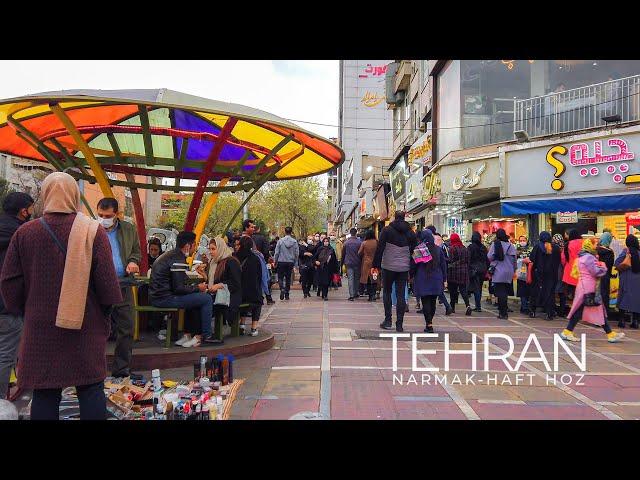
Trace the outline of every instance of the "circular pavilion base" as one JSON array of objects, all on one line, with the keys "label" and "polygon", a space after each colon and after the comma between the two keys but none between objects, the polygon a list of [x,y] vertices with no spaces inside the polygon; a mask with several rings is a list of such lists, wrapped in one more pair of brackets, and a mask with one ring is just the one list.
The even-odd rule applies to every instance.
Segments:
[{"label": "circular pavilion base", "polygon": [[[164,341],[158,340],[154,334],[146,331],[140,341],[134,343],[131,366],[131,370],[140,370],[163,369],[185,367],[198,363],[201,355],[206,355],[210,357],[220,354],[227,355],[231,354],[236,358],[251,356],[271,349],[275,343],[274,335],[270,332],[261,329],[256,337],[247,336],[227,337],[223,345],[210,345],[204,344],[196,348],[185,348],[173,345],[169,348],[164,347]],[[108,342],[107,347],[107,360],[109,370],[112,364],[115,342]]]}]

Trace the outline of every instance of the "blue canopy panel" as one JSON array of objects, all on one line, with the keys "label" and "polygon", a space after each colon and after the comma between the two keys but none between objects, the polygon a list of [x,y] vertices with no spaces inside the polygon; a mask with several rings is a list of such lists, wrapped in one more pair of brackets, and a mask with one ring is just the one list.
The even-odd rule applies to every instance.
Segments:
[{"label": "blue canopy panel", "polygon": [[513,201],[503,201],[501,207],[503,215],[514,215],[546,213],[567,212],[573,211],[584,212],[613,211],[635,211],[640,210],[640,192],[635,194],[615,195],[594,197],[572,198],[558,198],[539,200]]}]

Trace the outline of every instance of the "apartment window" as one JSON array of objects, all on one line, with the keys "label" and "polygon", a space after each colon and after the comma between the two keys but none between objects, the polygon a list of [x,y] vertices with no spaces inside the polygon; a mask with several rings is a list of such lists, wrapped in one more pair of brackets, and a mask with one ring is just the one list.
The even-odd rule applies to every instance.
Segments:
[{"label": "apartment window", "polygon": [[416,131],[418,126],[417,111],[418,96],[416,96],[414,100],[411,103],[411,109],[410,113],[411,117],[411,134],[412,134]]},{"label": "apartment window", "polygon": [[422,88],[424,88],[428,82],[429,76],[428,64],[428,60],[420,60],[422,78],[421,76],[421,84]]},{"label": "apartment window", "polygon": [[398,135],[400,119],[399,120],[400,114],[400,108],[396,108],[394,109],[393,110],[393,131],[394,137]]}]

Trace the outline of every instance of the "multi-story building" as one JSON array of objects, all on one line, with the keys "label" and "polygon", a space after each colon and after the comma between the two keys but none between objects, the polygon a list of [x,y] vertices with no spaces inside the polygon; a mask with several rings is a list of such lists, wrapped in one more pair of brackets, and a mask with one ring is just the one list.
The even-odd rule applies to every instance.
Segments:
[{"label": "multi-story building", "polygon": [[392,137],[388,134],[393,130],[392,113],[385,108],[385,74],[389,60],[342,60],[340,64],[340,93],[339,132],[340,144],[345,153],[345,161],[339,168],[337,174],[337,194],[334,203],[335,216],[333,219],[337,233],[341,233],[358,224],[358,186],[362,178],[363,156],[392,157]]},{"label": "multi-story building", "polygon": [[640,148],[640,61],[612,60],[439,60],[428,65],[428,72],[433,88],[433,145],[432,166],[428,173],[430,218],[443,233],[456,231],[468,240],[473,230],[489,237],[500,227],[513,237],[524,235],[535,239],[541,230],[562,234],[567,228],[576,228],[582,233],[597,232],[610,227],[619,238],[638,229],[640,204],[640,166],[635,166]]},{"label": "multi-story building", "polygon": [[0,178],[6,179],[8,185],[12,190],[25,192],[29,194],[37,200],[40,193],[40,186],[47,174],[56,170],[48,163],[40,162],[4,154],[0,154]]},{"label": "multi-story building", "polygon": [[429,74],[429,68],[436,62],[425,60],[397,60],[390,64],[387,70],[386,99],[388,107],[393,113],[393,160],[390,166],[391,187],[388,200],[390,214],[398,208],[408,212],[407,219],[413,221],[420,227],[424,227],[427,203],[423,199],[424,176],[430,168],[432,161],[431,149],[432,141],[431,121],[432,101],[432,84]]}]

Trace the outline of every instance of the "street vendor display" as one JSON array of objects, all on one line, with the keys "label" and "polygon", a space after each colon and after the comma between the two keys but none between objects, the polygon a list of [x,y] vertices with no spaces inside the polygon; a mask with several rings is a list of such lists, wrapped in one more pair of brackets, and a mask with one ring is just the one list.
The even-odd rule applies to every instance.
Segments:
[{"label": "street vendor display", "polygon": [[203,355],[199,363],[194,365],[194,381],[180,383],[170,380],[161,381],[160,370],[152,370],[152,381],[147,381],[141,376],[134,375],[123,379],[107,378],[105,382],[105,392],[108,410],[115,418],[127,420],[223,420],[228,418],[237,390],[244,380],[233,378],[233,356],[220,355],[210,359]]}]

